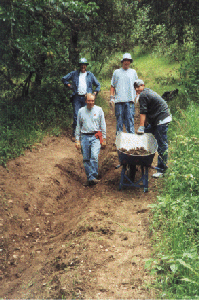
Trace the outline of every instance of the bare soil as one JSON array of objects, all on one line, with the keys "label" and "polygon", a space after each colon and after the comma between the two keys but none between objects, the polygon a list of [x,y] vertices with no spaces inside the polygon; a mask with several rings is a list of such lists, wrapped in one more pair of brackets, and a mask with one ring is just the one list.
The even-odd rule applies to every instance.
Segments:
[{"label": "bare soil", "polygon": [[[149,227],[150,211],[148,205],[155,200],[157,180],[151,177],[153,170],[149,171],[149,193],[144,193],[143,189],[131,187],[118,191],[121,169],[114,169],[119,164],[118,155],[114,146],[116,126],[114,114],[110,112],[106,117],[107,127],[107,146],[105,150],[101,150],[99,161],[99,175],[101,179],[98,185],[84,188],[83,184],[86,180],[81,153],[77,151],[70,135],[59,137],[46,137],[43,142],[35,145],[31,151],[27,150],[23,156],[8,162],[7,169],[0,167],[0,198],[1,202],[0,221],[0,254],[1,258],[0,271],[0,297],[9,299],[30,298],[57,299],[64,298],[105,299],[109,298],[118,299],[147,299],[155,298],[155,293],[151,285],[153,279],[144,267],[146,261],[151,255],[151,244]],[[136,129],[138,126],[138,114],[136,120]],[[135,176],[141,175],[139,170]]]}]

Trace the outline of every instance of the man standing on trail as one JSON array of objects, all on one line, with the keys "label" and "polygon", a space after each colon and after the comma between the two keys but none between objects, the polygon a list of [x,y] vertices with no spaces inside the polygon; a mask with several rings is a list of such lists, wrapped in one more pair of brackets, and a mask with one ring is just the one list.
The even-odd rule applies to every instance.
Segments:
[{"label": "man standing on trail", "polygon": [[[167,136],[168,128],[168,124],[172,121],[172,117],[169,112],[168,106],[165,100],[155,92],[148,88],[145,88],[144,82],[139,79],[135,81],[134,85],[137,95],[139,95],[140,113],[140,126],[138,129],[137,134],[152,133],[155,137],[157,141],[158,145],[158,166],[157,164],[158,172],[152,176],[155,177],[161,177],[167,168],[168,154],[168,140]],[[147,123],[149,124],[147,127]]]},{"label": "man standing on trail", "polygon": [[[72,141],[75,142],[75,131],[77,123],[77,115],[80,108],[85,106],[86,105],[85,100],[85,95],[88,93],[93,93],[96,96],[97,94],[100,90],[100,84],[92,72],[86,71],[87,65],[90,65],[89,64],[85,58],[81,58],[79,62],[79,65],[80,69],[78,70],[72,71],[62,78],[62,82],[69,88],[73,90],[72,96],[73,116],[73,122]],[[97,88],[93,92],[93,85]],[[68,82],[72,80],[72,85]]]},{"label": "man standing on trail", "polygon": [[134,87],[134,82],[138,78],[137,74],[135,70],[130,68],[130,64],[133,61],[131,57],[130,53],[124,53],[122,61],[121,59],[122,66],[120,69],[116,69],[113,74],[111,82],[110,97],[110,102],[111,106],[115,106],[115,114],[117,122],[117,132],[123,131],[123,125],[124,123],[127,133],[134,133],[134,119],[135,109],[134,102],[136,95]]},{"label": "man standing on trail", "polygon": [[[83,162],[85,170],[87,177],[87,181],[85,186],[89,186],[97,184],[100,181],[97,179],[98,175],[98,157],[100,150],[106,147],[106,125],[105,120],[104,113],[101,107],[95,105],[95,96],[90,93],[86,94],[86,106],[81,108],[78,113],[77,120],[77,124],[76,128],[75,135],[76,140],[75,145],[78,150],[82,149],[83,158]],[[81,143],[79,142],[81,137]]]}]

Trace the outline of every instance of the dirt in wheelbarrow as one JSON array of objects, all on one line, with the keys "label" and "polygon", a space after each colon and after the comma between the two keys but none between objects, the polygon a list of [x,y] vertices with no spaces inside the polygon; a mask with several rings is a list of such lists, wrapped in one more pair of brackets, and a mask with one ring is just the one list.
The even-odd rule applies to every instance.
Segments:
[{"label": "dirt in wheelbarrow", "polygon": [[[116,149],[114,145],[116,127],[114,114],[110,112],[106,115],[107,129],[107,146],[105,150],[101,151],[99,159],[99,173],[100,181],[98,185],[84,188],[83,184],[86,180],[81,153],[76,150],[69,132],[60,137],[46,137],[41,143],[35,144],[31,150],[27,150],[24,155],[8,162],[7,169],[0,166],[0,197],[1,201],[0,222],[0,252],[1,256],[0,275],[0,297],[10,299],[37,299],[41,298],[46,299],[79,299],[104,299],[111,298],[116,299],[155,298],[155,293],[152,287],[154,279],[145,268],[145,261],[151,257],[153,247],[149,231],[150,213],[149,204],[156,200],[157,182],[151,176],[154,171],[150,170],[149,179],[149,192],[144,194],[143,189],[131,187],[118,190],[121,172],[121,168],[114,169],[119,163]],[[138,121],[138,116],[136,116],[136,129]],[[140,169],[135,175],[139,177]]]},{"label": "dirt in wheelbarrow", "polygon": [[124,148],[121,148],[118,150],[126,154],[137,156],[141,156],[150,155],[151,153],[151,152],[145,149],[143,148],[145,147],[135,147],[137,148],[130,149],[128,150]]}]

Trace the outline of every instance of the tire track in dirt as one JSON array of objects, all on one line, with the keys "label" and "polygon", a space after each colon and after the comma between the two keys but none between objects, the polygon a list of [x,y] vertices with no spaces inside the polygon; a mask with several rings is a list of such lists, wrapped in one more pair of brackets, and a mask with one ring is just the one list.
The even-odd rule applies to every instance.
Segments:
[{"label": "tire track in dirt", "polygon": [[32,151],[26,151],[24,155],[8,163],[7,167],[9,171],[0,167],[0,196],[2,209],[0,215],[1,243],[0,247],[1,251],[0,296],[4,298],[93,298],[97,299],[118,298],[154,298],[154,291],[148,288],[146,283],[150,283],[151,278],[144,268],[145,260],[150,257],[151,249],[149,233],[149,213],[148,204],[154,201],[156,194],[156,181],[151,178],[151,170],[149,174],[149,193],[144,193],[142,189],[130,188],[118,191],[121,169],[116,170],[115,167],[118,163],[118,157],[114,147],[115,135],[115,117],[111,112],[106,116],[107,128],[107,148],[100,153],[99,173],[101,180],[97,186],[89,187],[82,187],[86,179],[82,162],[82,156],[75,148],[68,135],[56,138],[48,137],[41,143],[36,145]]}]

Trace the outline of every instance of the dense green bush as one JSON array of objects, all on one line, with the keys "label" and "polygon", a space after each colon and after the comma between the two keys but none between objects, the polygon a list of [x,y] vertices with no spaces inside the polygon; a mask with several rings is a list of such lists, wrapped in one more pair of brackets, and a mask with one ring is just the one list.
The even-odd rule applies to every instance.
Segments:
[{"label": "dense green bush", "polygon": [[8,91],[4,93],[4,97],[0,99],[0,129],[1,133],[0,148],[0,163],[5,163],[9,159],[17,156],[21,154],[25,148],[30,147],[35,142],[41,139],[46,132],[47,131],[57,133],[69,126],[72,114],[72,106],[69,99],[70,92],[66,90],[61,82],[60,78],[51,78],[50,80],[46,79],[42,85],[38,86],[31,90],[29,95],[22,97],[23,96],[14,97],[14,91]]}]

